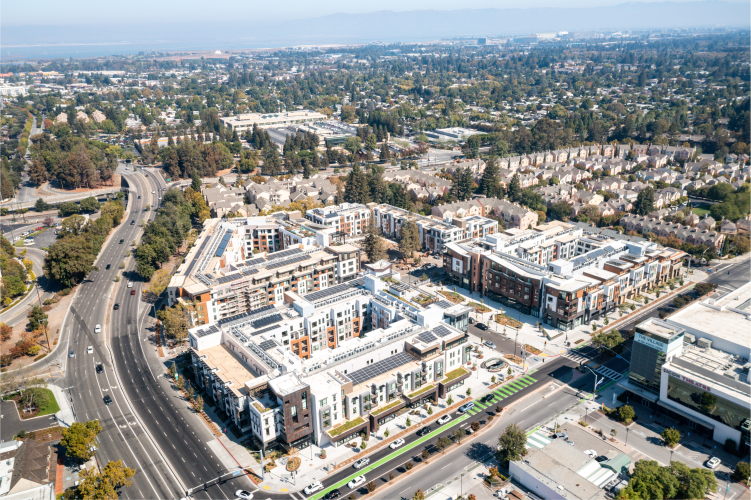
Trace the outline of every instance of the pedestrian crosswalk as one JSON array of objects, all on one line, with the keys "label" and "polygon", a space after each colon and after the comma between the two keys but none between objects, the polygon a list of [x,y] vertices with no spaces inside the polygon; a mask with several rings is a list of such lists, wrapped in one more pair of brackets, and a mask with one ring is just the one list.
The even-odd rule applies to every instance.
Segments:
[{"label": "pedestrian crosswalk", "polygon": [[574,350],[563,354],[564,357],[572,360],[577,362],[578,363],[582,363],[589,360],[589,358],[581,354]]},{"label": "pedestrian crosswalk", "polygon": [[515,379],[490,393],[493,397],[493,399],[482,403],[478,400],[474,401],[474,407],[466,413],[473,416],[474,415],[488,408],[494,408],[494,405],[498,404],[503,400],[524,389],[538,381],[529,375],[525,375]]},{"label": "pedestrian crosswalk", "polygon": [[617,380],[621,378],[621,374],[614,370],[604,366],[600,366],[593,371],[605,377],[613,380]]}]

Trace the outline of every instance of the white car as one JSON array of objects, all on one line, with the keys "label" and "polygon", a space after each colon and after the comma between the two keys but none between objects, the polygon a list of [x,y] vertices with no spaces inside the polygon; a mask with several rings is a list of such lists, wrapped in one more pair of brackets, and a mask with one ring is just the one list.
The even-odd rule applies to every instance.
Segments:
[{"label": "white car", "polygon": [[357,476],[348,483],[348,487],[351,489],[355,489],[366,482],[367,481],[365,476]]},{"label": "white car", "polygon": [[102,329],[100,324],[97,324],[95,327],[95,333],[97,334],[101,333]]},{"label": "white car", "polygon": [[405,443],[404,439],[400,438],[397,439],[389,445],[391,449],[395,449],[401,446]]},{"label": "white car", "polygon": [[314,481],[314,482],[307,486],[303,490],[306,495],[310,495],[314,493],[323,489],[323,484],[318,481]]},{"label": "white car", "polygon": [[354,469],[359,469],[365,466],[370,462],[369,458],[366,457],[356,461],[353,465]]},{"label": "white car", "polygon": [[152,192],[152,194],[156,194],[156,191],[152,190],[151,194]]},{"label": "white car", "polygon": [[451,420],[451,416],[449,415],[445,415],[437,420],[438,425],[442,425],[450,421]]},{"label": "white car", "polygon": [[133,287],[133,283],[132,282],[128,282],[127,287],[127,288],[131,288]]},{"label": "white car", "polygon": [[718,457],[710,457],[708,461],[706,462],[706,466],[710,469],[714,469],[720,465],[721,461]]},{"label": "white car", "polygon": [[243,490],[237,490],[235,493],[235,497],[247,500],[251,500],[252,499],[254,494],[250,492]]},{"label": "white car", "polygon": [[88,346],[87,350],[87,354],[93,354],[93,346]]},{"label": "white car", "polygon": [[594,450],[585,450],[584,453],[586,455],[590,457],[590,458],[594,458],[598,456],[597,452]]}]

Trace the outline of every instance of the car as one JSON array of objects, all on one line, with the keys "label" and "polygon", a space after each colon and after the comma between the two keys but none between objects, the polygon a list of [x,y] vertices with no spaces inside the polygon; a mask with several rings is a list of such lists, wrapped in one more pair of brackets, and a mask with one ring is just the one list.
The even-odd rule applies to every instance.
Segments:
[{"label": "car", "polygon": [[119,240],[119,244],[123,244],[124,243],[124,239],[122,238]]},{"label": "car", "polygon": [[458,410],[459,413],[465,413],[474,408],[474,402],[468,402],[460,407]]},{"label": "car", "polygon": [[568,436],[567,433],[563,432],[557,432],[553,434],[552,438],[555,439],[559,439],[568,440]]},{"label": "car", "polygon": [[398,438],[389,445],[391,449],[395,449],[401,446],[405,443],[405,440],[401,438]]},{"label": "car", "polygon": [[235,493],[235,497],[247,500],[251,500],[252,499],[254,494],[245,490],[237,490]]},{"label": "car", "polygon": [[437,422],[439,425],[443,425],[451,420],[451,416],[449,415],[444,415],[444,416],[438,419]]},{"label": "car", "polygon": [[107,264],[105,269],[107,270],[111,269],[111,264]]},{"label": "car", "polygon": [[87,350],[87,354],[93,354],[93,346],[88,346]]},{"label": "car", "polygon": [[104,404],[108,406],[112,403],[112,400],[110,396],[109,395],[105,395],[103,399]]},{"label": "car", "polygon": [[149,177],[149,174],[147,173],[145,173],[145,177]]},{"label": "car", "polygon": [[369,464],[370,460],[370,459],[366,457],[361,459],[354,462],[353,466],[355,469],[359,469]]},{"label": "car", "polygon": [[431,426],[426,426],[417,431],[417,435],[421,437],[431,432]]},{"label": "car", "polygon": [[135,295],[135,290],[131,290],[130,295]]},{"label": "car", "polygon": [[133,287],[133,283],[132,282],[128,282],[127,287],[127,288],[131,288]]},{"label": "car", "polygon": [[134,225],[135,224],[135,220],[132,220],[130,225]]},{"label": "car", "polygon": [[303,490],[306,495],[310,495],[322,489],[323,489],[323,484],[318,481],[314,481],[314,482],[307,486]]},{"label": "car", "polygon": [[323,499],[325,500],[329,500],[340,497],[340,490],[336,489],[335,489],[324,495]]},{"label": "car", "polygon": [[591,458],[596,458],[597,456],[597,452],[594,450],[585,450],[583,453]]},{"label": "car", "polygon": [[489,394],[487,395],[486,395],[479,401],[483,402],[483,403],[492,401],[494,399],[494,395],[493,394]]},{"label": "car", "polygon": [[95,333],[101,333],[101,325],[99,324],[98,323],[95,327]]},{"label": "car", "polygon": [[607,456],[603,455],[599,456],[594,459],[599,463],[603,462],[608,460]]},{"label": "car", "polygon": [[156,194],[156,191],[152,190],[151,194],[152,192],[152,194]]},{"label": "car", "polygon": [[714,469],[720,465],[721,464],[721,460],[717,457],[711,457],[709,459],[706,463],[706,467],[710,469]]},{"label": "car", "polygon": [[571,446],[574,446],[575,445],[574,441],[569,441],[571,440],[565,442]]},{"label": "car", "polygon": [[120,306],[120,304],[119,303],[115,303],[113,307],[114,310],[118,310]]},{"label": "car", "polygon": [[364,476],[357,476],[348,483],[348,487],[351,489],[355,489],[366,482],[366,477]]},{"label": "car", "polygon": [[96,366],[96,373],[102,373],[104,371],[103,366],[101,363],[98,363]]},{"label": "car", "polygon": [[475,324],[476,321],[472,318],[470,317],[468,320],[469,324]]},{"label": "car", "polygon": [[487,330],[489,329],[488,326],[483,323],[478,322],[478,323],[475,324],[476,328],[480,329],[481,330]]},{"label": "car", "polygon": [[69,358],[71,358],[75,357],[75,353],[73,349],[72,348],[69,352]]},{"label": "car", "polygon": [[486,341],[482,344],[489,348],[493,349],[497,348],[496,347],[494,343],[489,341]]}]

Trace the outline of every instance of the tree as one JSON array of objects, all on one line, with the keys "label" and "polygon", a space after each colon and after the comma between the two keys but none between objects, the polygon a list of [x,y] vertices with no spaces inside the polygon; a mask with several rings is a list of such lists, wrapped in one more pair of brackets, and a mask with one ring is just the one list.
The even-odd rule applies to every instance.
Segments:
[{"label": "tree", "polygon": [[452,433],[453,438],[457,443],[461,443],[462,438],[466,435],[466,431],[463,429],[455,429]]},{"label": "tree", "polygon": [[65,202],[58,208],[58,213],[60,217],[67,217],[71,215],[78,214],[79,212],[79,206],[72,202]]},{"label": "tree", "polygon": [[633,420],[635,416],[635,412],[633,408],[629,405],[624,405],[619,408],[619,416],[621,421],[628,424]]},{"label": "tree", "polygon": [[448,406],[449,406],[453,405],[453,401],[454,403],[452,396],[449,395],[449,396],[446,402]]},{"label": "tree", "polygon": [[518,173],[515,173],[513,176],[508,188],[508,198],[513,202],[517,202],[521,201],[522,195],[522,190],[520,181]]},{"label": "tree", "polygon": [[454,174],[452,189],[453,194],[459,201],[465,201],[471,198],[474,190],[474,178],[471,171],[467,168],[463,168]]},{"label": "tree", "polygon": [[96,437],[103,430],[98,420],[83,422],[74,422],[70,427],[63,430],[62,434],[61,445],[65,447],[67,456],[75,458],[81,461],[88,461],[93,455],[92,447],[94,447]]},{"label": "tree", "polygon": [[190,325],[188,312],[182,304],[177,304],[173,307],[164,309],[157,312],[157,317],[162,323],[165,335],[169,338],[181,341],[187,338],[188,333],[187,330]]},{"label": "tree", "polygon": [[117,500],[119,497],[119,490],[124,486],[130,486],[132,482],[131,478],[135,475],[136,471],[127,467],[119,460],[116,462],[111,461],[102,469],[101,473],[94,467],[81,470],[80,476],[80,483],[77,488],[78,492],[78,498],[85,500]]},{"label": "tree", "polygon": [[29,330],[33,331],[37,330],[41,327],[46,327],[48,324],[48,317],[43,308],[38,305],[34,305],[28,315],[29,322],[28,323]]},{"label": "tree", "polygon": [[443,436],[437,440],[436,447],[442,450],[450,446],[452,442],[450,438]]},{"label": "tree", "polygon": [[108,216],[112,221],[113,225],[119,225],[121,222],[125,212],[125,208],[120,200],[111,200],[106,202],[103,206],[101,210],[101,217]]},{"label": "tree", "polygon": [[399,232],[398,244],[399,246],[399,251],[403,258],[412,258],[414,252],[420,248],[419,231],[415,222],[410,220],[402,226]]},{"label": "tree", "polygon": [[351,171],[347,176],[345,182],[345,201],[352,203],[357,203],[364,204],[370,202],[370,190],[367,177],[362,171],[358,165],[354,164]]},{"label": "tree", "polygon": [[4,342],[10,339],[12,334],[12,327],[11,327],[5,323],[0,323],[0,341]]},{"label": "tree", "polygon": [[665,442],[666,446],[671,448],[676,446],[680,442],[681,436],[680,432],[674,428],[665,428],[661,434],[661,436]]},{"label": "tree", "polygon": [[191,188],[196,192],[200,193],[202,185],[202,181],[197,171],[198,170],[193,170],[191,177],[192,179]]},{"label": "tree", "polygon": [[45,160],[41,157],[34,160],[28,170],[29,179],[33,185],[39,186],[47,181],[49,177],[49,174],[45,165]]},{"label": "tree", "polygon": [[197,395],[195,399],[194,404],[195,410],[199,413],[203,412],[204,402],[203,398],[201,395]]},{"label": "tree", "polygon": [[71,287],[80,282],[89,272],[95,269],[94,264],[95,257],[92,247],[92,241],[84,235],[70,235],[58,240],[48,248],[43,267],[46,278],[58,280],[64,288]]},{"label": "tree", "polygon": [[624,341],[623,337],[618,330],[613,330],[609,332],[603,332],[596,335],[592,337],[592,343],[596,346],[602,348],[606,348],[614,350],[619,349],[617,346],[621,345]]},{"label": "tree", "polygon": [[504,431],[498,440],[500,450],[500,454],[499,458],[503,463],[507,463],[511,461],[518,461],[527,454],[526,442],[527,440],[526,434],[515,424],[510,424]]},{"label": "tree", "polygon": [[86,213],[92,213],[97,212],[100,208],[100,204],[95,197],[91,196],[84,199],[80,202],[80,211]]},{"label": "tree", "polygon": [[38,198],[35,204],[35,210],[38,212],[42,212],[46,211],[50,209],[50,205],[42,198]]},{"label": "tree", "polygon": [[488,158],[485,169],[481,178],[479,186],[479,193],[490,198],[494,197],[501,198],[500,171],[497,158],[495,156]]},{"label": "tree", "polygon": [[638,193],[637,199],[634,205],[635,210],[638,215],[646,215],[653,212],[655,208],[654,207],[655,200],[654,199],[654,191],[652,187],[647,187]]},{"label": "tree", "polygon": [[169,284],[171,277],[171,275],[169,271],[165,269],[160,269],[155,271],[151,278],[149,282],[148,288],[149,292],[153,294],[158,297],[164,292]]},{"label": "tree", "polygon": [[376,485],[373,481],[371,481],[366,484],[366,487],[369,493],[371,493],[375,490],[377,486]]},{"label": "tree", "polygon": [[732,475],[732,479],[738,482],[741,482],[748,485],[749,481],[751,478],[751,469],[748,462],[739,461],[736,466]]},{"label": "tree", "polygon": [[412,498],[412,500],[425,500],[425,496],[421,489],[418,489],[415,493]]},{"label": "tree", "polygon": [[371,216],[365,238],[363,242],[363,249],[368,257],[369,262],[373,263],[385,257],[386,253],[383,240],[381,236],[381,229],[376,227],[374,220]]}]

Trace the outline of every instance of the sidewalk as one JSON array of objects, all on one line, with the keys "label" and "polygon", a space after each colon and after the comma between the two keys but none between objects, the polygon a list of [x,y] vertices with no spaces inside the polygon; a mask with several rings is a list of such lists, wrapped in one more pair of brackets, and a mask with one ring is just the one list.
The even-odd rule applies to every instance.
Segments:
[{"label": "sidewalk", "polygon": [[56,419],[61,426],[68,427],[76,420],[74,413],[70,404],[70,400],[61,387],[51,384],[46,387],[52,391],[57,401],[60,408],[60,411],[55,414]]}]

